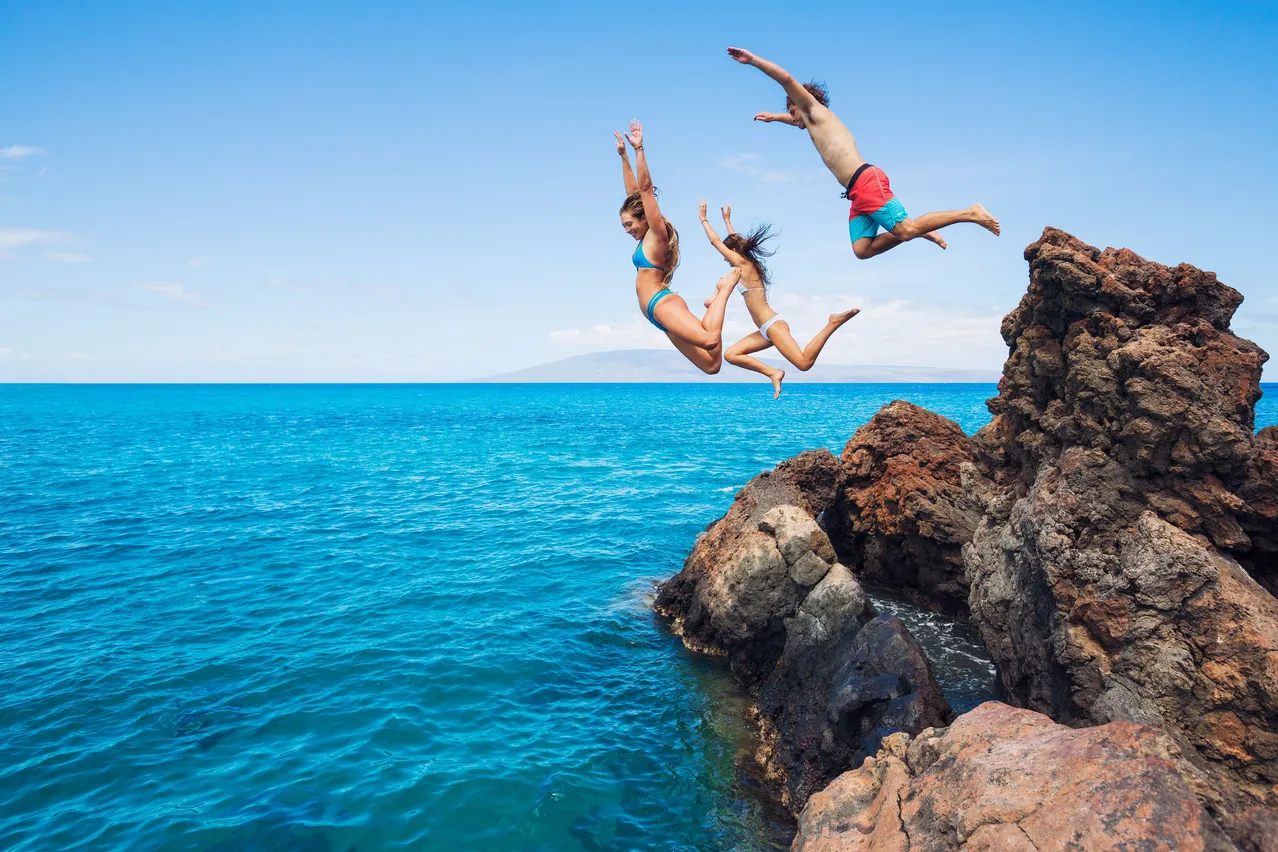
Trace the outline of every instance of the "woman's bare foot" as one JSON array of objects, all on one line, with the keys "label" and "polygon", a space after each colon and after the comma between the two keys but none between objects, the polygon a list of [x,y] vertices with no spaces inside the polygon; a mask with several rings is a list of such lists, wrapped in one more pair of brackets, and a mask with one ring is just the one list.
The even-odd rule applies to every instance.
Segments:
[{"label": "woman's bare foot", "polygon": [[725,287],[733,288],[740,278],[740,270],[734,267],[730,272],[726,274],[717,282],[715,294],[708,298],[704,302],[704,307],[709,308],[714,300]]},{"label": "woman's bare foot", "polygon": [[938,245],[942,249],[946,249],[947,245],[945,241],[937,232],[933,231],[925,234],[921,237],[924,239],[932,242]]},{"label": "woman's bare foot", "polygon": [[828,320],[829,324],[838,327],[845,323],[860,313],[860,308],[854,308],[847,311],[831,314]]},{"label": "woman's bare foot", "polygon": [[990,214],[988,210],[981,204],[977,203],[972,206],[968,211],[975,217],[973,221],[996,235],[1000,235],[1000,224],[998,220]]},{"label": "woman's bare foot", "polygon": [[779,398],[785,374],[784,370],[778,370],[770,377],[774,390],[774,400]]}]

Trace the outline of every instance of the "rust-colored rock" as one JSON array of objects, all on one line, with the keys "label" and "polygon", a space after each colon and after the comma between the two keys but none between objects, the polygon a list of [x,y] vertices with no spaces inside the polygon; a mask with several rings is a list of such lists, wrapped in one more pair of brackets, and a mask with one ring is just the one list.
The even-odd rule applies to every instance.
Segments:
[{"label": "rust-colored rock", "polygon": [[999,850],[1005,852],[1048,850],[1230,850],[1235,848],[1201,804],[1185,779],[1197,777],[1172,740],[1149,726],[1120,722],[1076,731],[1039,714],[990,701],[959,717],[948,729],[923,731],[915,740],[902,733],[886,739],[879,753],[811,797],[801,815],[793,852],[893,852],[909,850]]},{"label": "rust-colored rock", "polygon": [[842,561],[867,583],[892,588],[921,606],[957,614],[967,612],[968,585],[963,570],[962,545],[970,540],[981,515],[974,502],[965,498],[961,467],[976,458],[972,443],[956,423],[910,403],[897,400],[883,407],[848,441],[841,458],[844,475],[838,497],[826,516],[826,527]]},{"label": "rust-colored rock", "polygon": [[1051,228],[1025,252],[1031,268],[1030,290],[1002,326],[1010,350],[998,397],[990,402],[994,421],[974,437],[978,467],[997,487],[977,495],[985,514],[964,552],[972,615],[1000,669],[1011,700],[1073,725],[1126,720],[1159,726],[1212,781],[1199,791],[1227,827],[1253,803],[1278,804],[1278,603],[1239,563],[1264,579],[1273,568],[1277,498],[1273,434],[1253,435],[1253,411],[1265,352],[1228,331],[1240,294],[1191,266],[1163,267],[1123,250],[1099,251]]}]

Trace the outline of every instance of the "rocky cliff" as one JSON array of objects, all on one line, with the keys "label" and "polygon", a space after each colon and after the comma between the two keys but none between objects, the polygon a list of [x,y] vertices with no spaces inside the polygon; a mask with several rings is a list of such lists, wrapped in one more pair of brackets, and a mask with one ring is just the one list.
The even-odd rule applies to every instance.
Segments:
[{"label": "rocky cliff", "polygon": [[1265,577],[1272,568],[1275,487],[1271,441],[1252,435],[1264,351],[1229,332],[1229,320],[1243,297],[1210,274],[1188,266],[1164,267],[1124,250],[1098,250],[1050,228],[1024,254],[1030,265],[1030,289],[1001,329],[1011,352],[991,410],[995,418],[975,438],[979,473],[998,485],[977,497],[984,514],[964,554],[971,612],[998,664],[1012,701],[1075,726],[1125,720],[1161,727],[1213,778],[1214,810],[1226,818],[1254,803],[1278,804],[1278,603],[1239,563],[1243,558]]},{"label": "rocky cliff", "polygon": [[[804,849],[906,848],[897,833],[921,848],[1121,848],[1116,834],[1102,841],[1103,826],[1118,826],[1138,848],[1270,848],[1278,833],[1278,516],[1278,427],[1252,434],[1264,352],[1229,329],[1242,295],[1204,271],[1149,262],[1127,250],[1098,250],[1050,227],[1025,253],[1030,273],[1029,291],[1001,327],[1009,352],[989,425],[970,439],[946,419],[901,401],[885,407],[850,440],[842,455],[807,454],[777,469],[784,500],[739,494],[738,504],[699,541],[684,570],[662,590],[663,610],[680,620],[690,646],[725,653],[744,682],[754,685],[765,719],[789,721],[774,731],[774,758],[796,809],[827,779],[839,777],[805,813]],[[970,618],[999,667],[1007,701],[1044,716],[989,705],[959,718],[928,752],[951,749],[916,766],[889,731],[921,732],[924,716],[881,712],[893,698],[889,688],[852,722],[839,716],[853,665],[860,695],[872,695],[882,676],[853,640],[874,625],[867,607],[847,604],[795,666],[790,647],[808,632],[799,573],[776,537],[776,557],[759,541],[773,527],[762,516],[781,502],[802,509],[805,540],[850,601],[856,579],[891,588],[929,608]],[[759,616],[741,612],[722,591],[724,570],[777,578]],[[1100,822],[1053,826],[1047,810],[1013,807],[1003,794],[1108,813]],[[897,660],[886,667],[904,679],[898,691],[941,714],[922,666]],[[1007,752],[1035,762],[1032,774],[978,755],[980,744],[1022,743]],[[1142,778],[1154,799],[1138,806],[1124,775]],[[986,802],[989,825],[971,823],[964,802]],[[889,749],[854,773],[837,776],[882,743]],[[930,802],[907,815],[906,799]]]}]

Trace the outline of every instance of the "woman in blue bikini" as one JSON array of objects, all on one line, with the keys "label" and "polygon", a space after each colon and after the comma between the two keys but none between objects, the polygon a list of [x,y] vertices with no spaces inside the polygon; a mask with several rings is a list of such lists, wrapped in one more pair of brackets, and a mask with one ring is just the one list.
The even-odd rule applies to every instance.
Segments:
[{"label": "woman in blue bikini", "polygon": [[[692,363],[708,375],[718,373],[723,361],[722,330],[727,300],[740,274],[735,270],[722,278],[703,318],[699,319],[690,312],[684,299],[669,289],[669,283],[679,262],[678,232],[660,212],[644,151],[641,124],[632,120],[627,137],[616,131],[617,149],[623,161],[623,178],[628,195],[620,211],[622,226],[638,243],[632,259],[636,270],[636,290],[640,308],[652,324],[665,333],[675,347]],[[624,146],[627,139],[635,150],[636,162],[633,172]],[[661,223],[659,227],[650,227],[650,223]]]},{"label": "woman in blue bikini", "polygon": [[[774,346],[791,363],[803,372],[811,369],[827,341],[836,330],[860,312],[858,308],[830,315],[827,323],[805,347],[800,347],[791,333],[788,322],[769,305],[766,294],[772,280],[763,260],[773,254],[763,246],[773,236],[766,222],[744,235],[735,232],[730,220],[731,206],[720,208],[728,236],[722,240],[708,221],[706,201],[700,201],[699,217],[707,238],[740,276],[736,285],[758,330],[739,341],[726,351],[724,358],[735,366],[761,373],[769,378],[774,388],[774,399],[779,397],[786,371],[771,367],[750,355]],[[732,289],[729,284],[723,291]]]}]

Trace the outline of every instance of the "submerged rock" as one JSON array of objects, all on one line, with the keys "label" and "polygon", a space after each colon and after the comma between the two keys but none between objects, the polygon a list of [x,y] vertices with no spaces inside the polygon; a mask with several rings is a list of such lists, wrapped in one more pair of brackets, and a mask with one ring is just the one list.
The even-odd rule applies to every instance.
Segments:
[{"label": "submerged rock", "polygon": [[1120,722],[1078,731],[1058,724],[1040,714],[990,701],[959,717],[948,729],[923,731],[916,739],[901,733],[885,739],[882,750],[811,798],[801,814],[793,852],[852,852],[856,850],[1025,850],[1072,849],[1103,850],[1139,849],[1228,850],[1234,848],[1183,778],[1193,771],[1170,738],[1147,726]]}]

